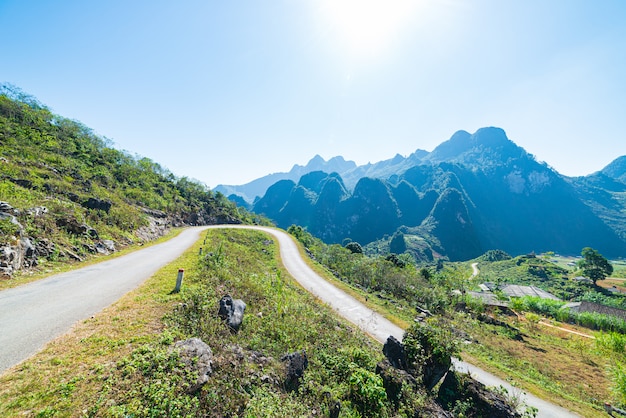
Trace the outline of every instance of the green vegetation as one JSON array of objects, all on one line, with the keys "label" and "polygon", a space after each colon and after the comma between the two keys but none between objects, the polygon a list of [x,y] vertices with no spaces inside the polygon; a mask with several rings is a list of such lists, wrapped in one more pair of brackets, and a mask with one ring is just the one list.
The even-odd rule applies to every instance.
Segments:
[{"label": "green vegetation", "polygon": [[179,178],[155,162],[114,149],[109,140],[96,134],[81,123],[55,115],[35,99],[8,85],[0,85],[0,202],[6,202],[4,211],[15,218],[0,217],[0,244],[15,244],[11,236],[27,238],[36,250],[29,263],[31,267],[57,261],[81,260],[99,252],[97,244],[103,240],[113,240],[116,248],[153,239],[171,225],[200,224],[225,222],[250,223],[263,221],[236,207],[221,194],[211,192],[206,186],[185,177]]},{"label": "green vegetation", "polygon": [[[565,311],[558,310],[564,302],[527,298],[523,298],[515,308],[528,314],[521,318],[503,315],[489,309],[479,301],[453,291],[473,288],[480,282],[487,281],[536,285],[553,292],[569,296],[571,291],[580,299],[608,299],[616,301],[619,296],[604,294],[601,289],[571,281],[568,276],[574,272],[558,266],[548,259],[531,255],[512,258],[502,251],[491,251],[478,259],[480,270],[478,277],[470,278],[472,271],[468,263],[442,263],[414,265],[410,261],[401,268],[383,255],[370,257],[352,252],[338,245],[327,245],[314,238],[300,227],[293,226],[288,230],[308,248],[311,257],[326,266],[333,275],[375,302],[383,300],[382,306],[388,314],[401,317],[408,321],[411,317],[422,316],[424,308],[443,321],[437,327],[443,329],[451,327],[456,335],[471,343],[462,345],[461,357],[507,379],[521,388],[566,407],[583,416],[597,416],[605,401],[617,402],[619,397],[612,392],[617,386],[611,374],[618,371],[593,344],[593,340],[546,326],[543,317],[560,311],[555,317],[565,320]],[[621,330],[621,322],[608,316],[567,313],[567,320],[597,329]],[[555,327],[566,327],[581,334],[589,333],[588,329],[554,321]],[[462,403],[457,405],[460,412],[463,407]]]},{"label": "green vegetation", "polygon": [[573,312],[568,309],[564,309],[565,302],[557,300],[544,299],[533,296],[526,296],[519,298],[515,298],[511,300],[510,307],[517,311],[521,311],[537,313],[555,319],[560,322],[576,324],[592,330],[597,330],[615,332],[626,334],[626,321],[617,317],[605,314],[593,312]]},{"label": "green vegetation", "polygon": [[584,247],[581,253],[583,259],[577,264],[585,276],[591,278],[594,284],[596,284],[598,280],[602,280],[613,273],[613,267],[606,258],[601,255],[598,251],[589,247]]},{"label": "green vegetation", "polygon": [[[102,314],[79,325],[65,341],[54,344],[0,379],[0,416],[18,416],[25,412],[38,416],[260,416],[304,416],[315,410],[321,416],[327,416],[339,404],[342,417],[375,416],[404,416],[432,401],[426,392],[407,391],[398,404],[389,401],[380,376],[374,371],[382,356],[380,346],[345,322],[337,319],[331,310],[318,304],[315,299],[284,274],[278,263],[275,244],[263,233],[240,230],[210,230],[203,244],[199,243],[174,264],[186,266],[185,285],[179,294],[170,294],[175,268],[168,267]],[[189,390],[197,376],[184,367],[177,352],[172,350],[173,342],[196,336],[209,344],[213,352],[213,371],[207,383],[197,390]],[[226,293],[247,302],[244,322],[238,333],[233,333],[217,314],[219,300]],[[286,384],[284,354],[305,351],[309,365],[295,387]],[[200,245],[209,251],[199,251]]]}]

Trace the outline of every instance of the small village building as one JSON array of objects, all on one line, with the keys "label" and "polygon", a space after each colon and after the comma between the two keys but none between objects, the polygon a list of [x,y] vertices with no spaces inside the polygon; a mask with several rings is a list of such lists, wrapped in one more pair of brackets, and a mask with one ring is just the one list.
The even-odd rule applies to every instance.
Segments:
[{"label": "small village building", "polygon": [[626,310],[621,309],[608,306],[592,302],[584,301],[580,302],[572,302],[567,304],[563,306],[563,309],[568,309],[572,312],[583,313],[581,312],[598,313],[613,316],[626,320]]},{"label": "small village building", "polygon": [[575,277],[572,280],[579,283],[593,284],[593,280],[587,277],[579,276]]},{"label": "small village building", "polygon": [[536,296],[544,299],[561,300],[554,295],[535,286],[527,286],[508,284],[501,287],[500,290],[505,294],[510,297]]}]

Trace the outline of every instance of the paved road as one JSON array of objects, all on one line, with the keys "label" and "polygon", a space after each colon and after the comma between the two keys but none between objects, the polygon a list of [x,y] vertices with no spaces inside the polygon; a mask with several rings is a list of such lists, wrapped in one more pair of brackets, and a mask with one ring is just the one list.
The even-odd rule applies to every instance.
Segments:
[{"label": "paved road", "polygon": [[[245,227],[264,231],[276,237],[280,246],[280,254],[284,265],[289,272],[303,287],[340,314],[383,344],[391,334],[401,341],[404,332],[403,329],[394,324],[379,314],[366,307],[358,301],[322,278],[310,268],[300,256],[298,248],[291,237],[285,232],[271,228]],[[537,418],[562,418],[577,417],[579,416],[565,409],[527,393],[520,393],[521,397],[527,404],[538,408]],[[513,387],[507,382],[470,364],[457,360],[454,363],[456,369],[462,372],[468,372],[477,380],[488,386],[503,386],[512,394],[519,393],[519,389]],[[477,267],[473,266],[474,272],[477,273]]]},{"label": "paved road", "polygon": [[176,237],[163,243],[151,246],[124,256],[69,272],[55,275],[42,280],[0,292],[0,373],[28,358],[43,348],[48,342],[65,333],[77,322],[88,318],[114,302],[134,288],[161,268],[175,260],[198,239],[200,233],[205,227],[186,229]]},{"label": "paved road", "polygon": [[[302,286],[344,317],[382,343],[391,335],[401,340],[404,333],[402,329],[329,283],[312,270],[301,257],[297,246],[289,234],[276,229],[254,226],[223,225],[188,229],[172,240],[111,260],[0,292],[0,373],[24,360],[39,351],[46,343],[68,331],[74,323],[87,318],[103,309],[137,286],[163,266],[173,261],[197,240],[201,231],[208,228],[246,228],[264,231],[276,237],[279,243],[281,258],[286,269]],[[523,394],[524,401],[539,408],[538,418],[564,418],[577,416],[568,411],[529,394]],[[467,363],[456,361],[455,366],[458,370],[471,372],[473,377],[490,386],[502,385],[510,390],[514,390],[508,383]]]}]

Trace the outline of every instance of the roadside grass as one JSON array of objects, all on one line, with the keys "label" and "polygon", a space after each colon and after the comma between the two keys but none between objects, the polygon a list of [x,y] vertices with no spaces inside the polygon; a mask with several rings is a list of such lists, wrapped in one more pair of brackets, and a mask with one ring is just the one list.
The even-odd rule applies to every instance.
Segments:
[{"label": "roadside grass", "polygon": [[179,266],[193,271],[196,258],[193,253],[196,248],[186,253],[173,263],[163,268],[136,290],[131,291],[114,304],[88,319],[76,324],[71,331],[51,342],[39,353],[0,375],[0,416],[79,416],[85,414],[106,380],[112,366],[139,345],[157,340],[164,327],[160,319],[180,299],[180,295],[167,295],[173,288]]},{"label": "roadside grass", "polygon": [[182,232],[183,228],[171,228],[167,234],[153,241],[139,242],[121,248],[113,253],[106,255],[92,255],[80,262],[57,261],[41,260],[40,265],[35,268],[28,270],[18,270],[14,277],[9,279],[0,279],[0,291],[29,283],[57,274],[98,263],[125,255],[134,251],[164,242],[176,236]]},{"label": "roadside grass", "polygon": [[[180,382],[160,387],[163,375],[138,373],[137,369],[146,362],[157,364],[170,371],[168,349],[173,341],[199,335],[213,348],[217,365],[215,374],[202,390],[203,397],[221,412],[239,410],[254,416],[254,412],[269,411],[271,416],[301,415],[304,406],[321,414],[327,413],[331,400],[341,399],[346,417],[355,414],[359,400],[346,372],[353,367],[366,376],[381,357],[380,347],[354,329],[353,325],[337,318],[291,279],[278,261],[278,252],[269,236],[259,232],[230,230],[212,230],[183,256],[157,273],[140,287],[97,315],[76,325],[71,332],[51,343],[40,353],[0,376],[0,416],[114,416],[147,415],[146,404],[157,397],[170,400],[169,407],[173,408],[182,395],[191,414],[206,405],[180,394]],[[480,342],[465,347],[462,358],[514,383],[522,389],[561,405],[583,416],[597,416],[604,401],[610,399],[607,357],[596,349],[593,341],[536,324],[499,317],[522,332],[524,341],[516,341],[500,327],[477,322],[463,315],[457,315],[455,324]],[[289,393],[271,384],[260,384],[262,379],[277,381],[284,372],[278,358],[287,352],[305,349],[312,364],[299,392]],[[372,307],[401,324],[406,324],[413,314],[346,284],[303,254],[308,263],[324,276]],[[218,300],[225,292],[247,301],[246,322],[239,334],[230,334],[216,316]],[[257,351],[270,359],[266,365],[241,363],[237,346],[246,352]],[[185,269],[183,292],[171,295],[177,272],[180,267]],[[419,406],[425,402],[424,395],[416,394],[412,401]],[[197,306],[197,310],[181,310],[182,304]],[[204,321],[198,324],[196,313],[203,313]],[[382,416],[390,411],[370,411]],[[583,328],[567,326],[582,332],[589,332]]]},{"label": "roadside grass", "polygon": [[[595,417],[602,411],[604,402],[611,398],[610,383],[607,373],[609,362],[604,354],[597,349],[594,340],[562,331],[556,328],[543,326],[535,321],[520,320],[498,315],[498,319],[519,330],[522,337],[521,341],[513,337],[510,331],[502,326],[486,324],[459,314],[456,324],[470,334],[477,342],[465,346],[462,355],[463,359],[507,380],[524,390],[551,401],[585,417]],[[565,326],[580,333],[590,334],[590,330],[570,325]]]},{"label": "roadside grass", "polygon": [[414,308],[405,305],[400,302],[395,302],[380,297],[341,280],[334,275],[325,267],[319,263],[313,261],[303,249],[302,245],[298,244],[301,256],[313,271],[335,286],[348,294],[377,313],[383,315],[394,324],[404,329],[408,328],[415,318],[416,312]]},{"label": "roadside grass", "polygon": [[[373,369],[382,356],[380,346],[317,301],[288,276],[279,262],[275,242],[267,235],[256,231],[230,230],[209,230],[205,243],[201,240],[175,262],[162,269],[141,286],[95,316],[76,325],[71,332],[52,342],[41,352],[0,376],[0,416],[163,416],[164,411],[179,411],[181,415],[207,414],[211,416],[223,416],[231,412],[235,415],[250,416],[269,410],[272,416],[299,416],[313,411],[322,416],[327,413],[333,401],[341,400],[343,416],[356,416],[358,410],[370,416],[390,415],[389,405],[370,401],[367,397],[381,392]],[[214,373],[199,395],[185,393],[184,377],[176,373],[177,361],[172,359],[169,348],[174,341],[191,337],[200,337],[211,346],[215,357]],[[285,367],[278,359],[287,352],[306,350],[310,365],[298,391],[286,391],[281,381]],[[217,316],[218,300],[226,293],[247,302],[244,324],[238,334],[231,333]],[[178,268],[185,268],[183,291],[171,295]],[[268,360],[259,364],[241,360],[242,351],[245,359],[255,352]],[[423,404],[425,394],[414,394],[409,400],[414,405]],[[362,387],[350,382],[365,382]]]}]

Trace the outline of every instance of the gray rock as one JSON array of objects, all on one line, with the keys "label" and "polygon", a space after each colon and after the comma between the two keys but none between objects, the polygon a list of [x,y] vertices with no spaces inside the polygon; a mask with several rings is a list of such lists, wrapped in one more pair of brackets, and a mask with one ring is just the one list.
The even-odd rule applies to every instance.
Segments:
[{"label": "gray rock", "polygon": [[55,244],[47,239],[43,238],[38,240],[37,240],[35,245],[37,254],[41,257],[46,258],[50,257],[54,252],[55,250]]},{"label": "gray rock", "polygon": [[8,202],[0,201],[0,212],[9,213],[13,213],[14,209]]},{"label": "gray rock", "polygon": [[393,336],[389,336],[386,342],[383,347],[383,353],[389,361],[393,367],[406,371],[408,368],[407,358],[405,349],[402,343]]},{"label": "gray rock", "polygon": [[467,374],[458,374],[450,371],[446,376],[440,386],[438,393],[438,402],[446,409],[451,410],[457,402],[469,400],[478,416],[486,416],[496,418],[517,418],[521,416],[503,395],[488,389],[481,383],[477,381]]},{"label": "gray rock", "polygon": [[30,208],[26,210],[27,211],[25,212],[34,217],[38,217],[43,216],[48,213],[48,209],[46,207],[42,206],[38,206],[36,207]]},{"label": "gray rock", "polygon": [[17,243],[9,244],[0,246],[0,276],[11,278],[16,271],[24,267],[31,267],[37,265],[37,254],[36,247],[31,242],[29,238],[23,237],[18,240]]},{"label": "gray rock", "polygon": [[109,201],[100,199],[92,197],[91,196],[88,200],[82,203],[82,206],[86,208],[91,209],[101,210],[108,213],[112,205],[113,204]]},{"label": "gray rock", "polygon": [[389,400],[394,403],[396,407],[399,406],[402,396],[402,391],[404,386],[417,387],[417,382],[415,378],[404,369],[399,368],[391,363],[390,359],[386,359],[383,361],[378,363],[376,367],[376,373],[382,378],[384,387]]},{"label": "gray rock", "polygon": [[197,373],[197,380],[191,383],[188,392],[193,393],[200,389],[208,380],[212,373],[213,355],[211,348],[199,338],[192,338],[182,341],[176,342],[174,346],[179,352],[182,360],[186,367]]},{"label": "gray rock", "polygon": [[299,386],[304,373],[308,366],[308,359],[305,351],[303,350],[300,352],[296,352],[287,354],[282,357],[281,361],[286,363],[286,367],[285,388],[288,390],[296,390]]},{"label": "gray rock", "polygon": [[97,244],[101,244],[107,251],[111,252],[111,253],[116,251],[115,242],[111,240],[102,240]]},{"label": "gray rock", "polygon": [[233,331],[237,332],[242,324],[246,305],[244,301],[240,299],[233,299],[230,295],[226,295],[221,298],[218,314],[228,325]]},{"label": "gray rock", "polygon": [[72,234],[79,235],[86,235],[94,239],[99,239],[98,233],[95,229],[84,223],[79,223],[76,219],[72,218],[61,218],[56,221],[58,227],[64,228],[68,232]]},{"label": "gray rock", "polygon": [[25,237],[20,239],[20,246],[24,255],[25,259],[31,259],[36,257],[37,253],[36,247],[34,246],[30,240],[30,239]]}]

